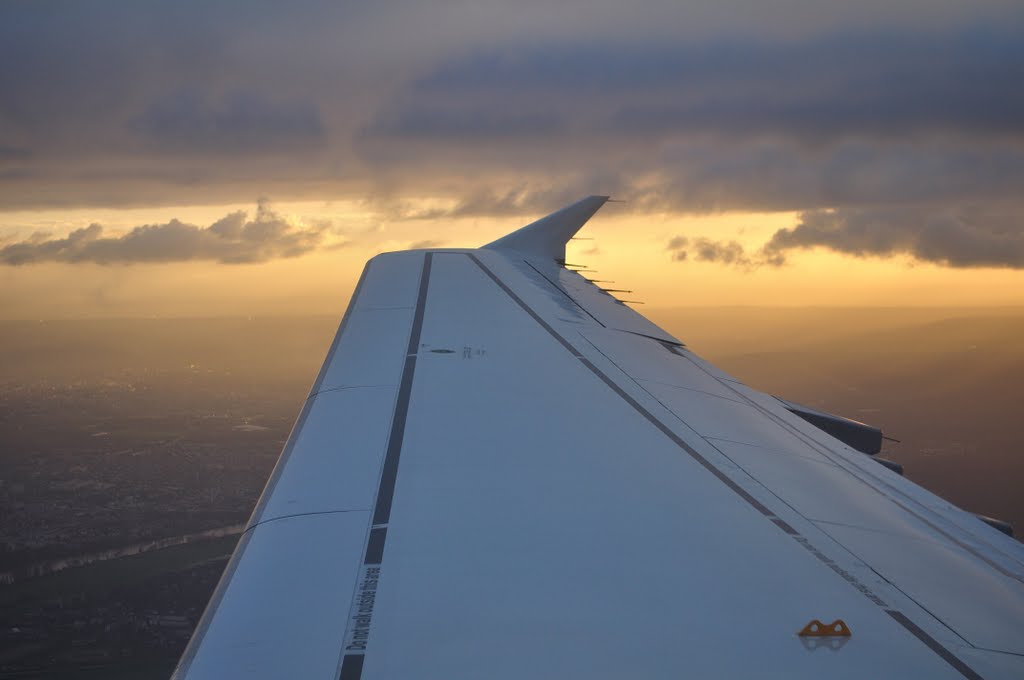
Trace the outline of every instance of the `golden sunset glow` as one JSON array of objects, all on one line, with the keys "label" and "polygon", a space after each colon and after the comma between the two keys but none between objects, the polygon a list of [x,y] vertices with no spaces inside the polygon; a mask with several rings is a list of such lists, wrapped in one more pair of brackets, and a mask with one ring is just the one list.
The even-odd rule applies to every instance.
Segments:
[{"label": "golden sunset glow", "polygon": [[[1003,533],[1024,531],[1024,3],[1019,0],[613,0],[165,1],[3,0],[0,4],[0,615],[0,676],[24,678],[343,677],[444,676],[507,677],[823,677],[874,674],[1018,678],[1021,598],[1007,590],[1023,559]],[[812,616],[846,620],[853,640],[824,636],[825,651],[796,634]],[[565,262],[628,307],[557,277],[564,238]],[[566,207],[559,215],[468,258],[449,251],[485,246]],[[414,251],[377,260],[346,315],[367,261],[383,252]]]},{"label": "golden sunset glow", "polygon": [[[332,229],[321,249],[302,256],[259,263],[226,265],[214,262],[139,264],[76,264],[48,263],[0,268],[2,318],[93,318],[107,316],[176,316],[340,314],[366,260],[377,253],[422,244],[435,247],[476,247],[510,232],[532,217],[398,218],[367,210],[359,201],[273,203],[273,209],[296,224],[331,223]],[[984,307],[1024,305],[1024,273],[1017,270],[985,268],[959,269],[915,261],[909,257],[886,258],[846,256],[818,248],[794,252],[784,265],[728,265],[717,262],[674,261],[666,247],[674,236],[734,241],[753,253],[776,231],[793,225],[799,217],[794,213],[733,213],[713,215],[629,215],[622,204],[611,203],[601,210],[568,248],[568,260],[598,271],[588,277],[615,280],[615,287],[635,291],[618,297],[641,301],[651,308],[706,306],[939,306]],[[181,207],[0,213],[0,220],[20,239],[39,231],[60,235],[98,222],[115,234],[139,225],[165,223],[172,219],[204,226],[233,211],[253,211],[250,204]],[[408,204],[406,209],[424,212],[441,201],[422,200]]]}]

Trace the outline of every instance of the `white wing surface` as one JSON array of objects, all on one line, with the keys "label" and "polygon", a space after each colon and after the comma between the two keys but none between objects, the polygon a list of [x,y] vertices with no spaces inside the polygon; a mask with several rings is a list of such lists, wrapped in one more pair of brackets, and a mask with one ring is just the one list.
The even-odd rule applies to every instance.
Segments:
[{"label": "white wing surface", "polygon": [[[176,678],[305,678],[331,680],[530,678],[1024,678],[1024,551],[1021,544],[878,464],[787,409],[787,403],[755,391],[697,357],[676,339],[564,266],[564,244],[607,199],[592,196],[481,249],[413,251],[380,255],[369,262],[310,396],[244,535],[176,672]],[[803,637],[796,634],[813,619],[846,622],[850,637]]]}]

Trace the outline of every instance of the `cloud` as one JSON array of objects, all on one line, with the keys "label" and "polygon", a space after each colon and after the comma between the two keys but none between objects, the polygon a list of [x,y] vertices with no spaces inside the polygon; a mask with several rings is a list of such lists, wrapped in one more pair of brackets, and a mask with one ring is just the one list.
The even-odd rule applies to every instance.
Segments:
[{"label": "cloud", "polygon": [[1024,145],[969,142],[940,138],[923,143],[852,140],[813,150],[802,150],[788,144],[770,141],[746,144],[713,144],[705,142],[680,142],[664,146],[660,160],[664,169],[651,200],[675,211],[746,209],[759,210],[803,210],[828,207],[963,202],[1017,197],[1024,180]]},{"label": "cloud", "polygon": [[[524,182],[520,179],[510,182],[506,187],[471,189],[464,190],[458,198],[447,205],[420,206],[392,195],[383,194],[371,195],[364,200],[364,206],[393,220],[433,220],[443,218],[456,218],[486,216],[519,217],[540,216],[574,202],[587,195],[610,195],[617,198],[631,186],[629,181],[616,173],[586,172],[565,180],[555,186],[543,181]],[[614,209],[609,205],[605,210]]]},{"label": "cloud", "polygon": [[909,256],[918,260],[959,268],[975,267],[1024,268],[1024,211],[1016,210],[1010,212],[974,207],[956,210],[940,211],[924,208],[887,208],[820,210],[803,213],[797,225],[792,228],[778,230],[764,246],[764,252],[781,260],[791,250],[820,247],[859,257]]},{"label": "cloud", "polygon": [[274,259],[295,257],[308,253],[321,245],[329,227],[323,224],[304,226],[291,223],[261,202],[252,220],[244,211],[232,212],[205,228],[173,220],[164,224],[138,226],[119,236],[104,236],[104,228],[98,224],[75,230],[63,239],[34,234],[25,240],[0,247],[0,265],[23,265],[47,262],[114,264],[159,263],[204,260],[235,264],[263,262]]},{"label": "cloud", "polygon": [[670,240],[666,249],[671,255],[672,260],[682,262],[692,259],[701,262],[716,263],[741,269],[751,271],[763,265],[779,266],[784,261],[776,256],[768,256],[763,251],[753,256],[748,255],[744,247],[738,242],[734,240],[714,240],[704,237],[689,238],[677,235]]},{"label": "cloud", "polygon": [[191,89],[169,96],[163,97],[154,102],[140,115],[131,121],[130,127],[141,135],[147,144],[169,152],[240,153],[253,153],[271,151],[293,151],[321,142],[326,132],[316,108],[305,102],[273,103],[257,92],[232,92],[216,102]]},{"label": "cloud", "polygon": [[19,161],[27,159],[31,156],[31,152],[26,148],[1,144],[0,145],[0,162],[9,161]]},{"label": "cloud", "polygon": [[[442,62],[386,100],[357,137],[356,152],[374,175],[388,177],[394,186],[417,186],[459,198],[453,213],[520,211],[552,207],[542,196],[602,192],[629,199],[632,212],[700,212],[724,210],[805,210],[825,207],[963,201],[1019,196],[1024,180],[1024,91],[1015,84],[1024,80],[1024,38],[1017,27],[975,26],[937,32],[895,28],[841,32],[789,41],[718,39],[696,42],[570,40],[474,50]],[[549,126],[503,126],[506,121],[542,117]],[[511,177],[530,177],[531,187],[507,189]]]},{"label": "cloud", "polygon": [[440,240],[426,239],[428,240],[423,240],[412,242],[407,245],[407,249],[411,250],[420,249],[427,249],[438,248],[444,245],[445,241]]},{"label": "cloud", "polygon": [[400,139],[409,138],[454,139],[461,143],[478,143],[482,140],[502,140],[550,138],[566,130],[566,122],[556,115],[542,111],[531,111],[512,113],[482,109],[476,110],[465,110],[456,103],[446,109],[440,108],[411,109],[392,113],[387,111],[363,131],[366,136],[382,136]]},{"label": "cloud", "polygon": [[759,249],[749,251],[737,241],[675,236],[667,243],[666,250],[674,261],[684,262],[692,260],[733,266],[750,272],[762,266],[778,267],[786,264],[789,253],[798,250],[820,248],[856,257],[908,257],[918,261],[958,268],[1003,268],[1024,269],[1024,209],[1011,207],[972,207],[944,210],[921,206],[815,210],[802,213],[794,227],[777,230]]},{"label": "cloud", "polygon": [[[392,196],[396,203],[417,196],[455,207],[436,215],[538,214],[590,193],[609,193],[628,200],[631,212],[697,212],[721,210],[793,210],[934,202],[975,202],[1020,195],[1024,172],[1024,8],[1004,0],[866,0],[856,3],[759,2],[755,0],[645,0],[638,6],[599,0],[479,2],[470,13],[456,0],[381,5],[300,0],[297,6],[254,0],[245,6],[189,0],[91,5],[62,0],[44,3],[11,0],[0,6],[0,203],[7,207],[216,204],[245,200],[255,190],[286,200]],[[411,209],[401,214],[411,220],[435,214]]]},{"label": "cloud", "polygon": [[708,42],[637,42],[568,41],[470,53],[443,64],[410,86],[397,110],[388,106],[384,115],[433,121],[422,133],[446,142],[472,141],[462,131],[466,101],[473,102],[471,120],[487,122],[482,129],[500,129],[502,121],[549,112],[578,131],[634,137],[654,137],[675,133],[756,136],[768,134],[814,143],[847,135],[890,136],[944,131],[983,136],[1024,135],[1024,91],[1014,85],[1024,79],[1024,43],[1018,30],[988,27],[936,33],[890,29],[833,33],[793,42],[722,38]]}]

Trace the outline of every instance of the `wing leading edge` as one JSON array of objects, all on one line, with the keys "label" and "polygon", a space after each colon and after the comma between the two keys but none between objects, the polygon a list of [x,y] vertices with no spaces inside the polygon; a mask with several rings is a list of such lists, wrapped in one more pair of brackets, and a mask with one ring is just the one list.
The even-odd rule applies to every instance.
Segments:
[{"label": "wing leading edge", "polygon": [[[565,243],[607,199],[593,196],[479,249],[416,251],[380,255],[369,262],[315,385],[247,529],[174,677],[455,678],[585,677],[857,677],[1012,678],[1024,674],[1024,552],[1019,544],[890,471],[696,356],[674,338],[563,266]],[[854,635],[810,641],[795,634],[811,619],[843,619]]]}]

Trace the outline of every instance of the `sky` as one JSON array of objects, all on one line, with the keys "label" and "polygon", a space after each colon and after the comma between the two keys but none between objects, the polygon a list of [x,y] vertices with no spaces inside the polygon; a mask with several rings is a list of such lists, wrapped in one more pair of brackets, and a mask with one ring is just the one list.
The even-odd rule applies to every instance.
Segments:
[{"label": "sky", "polygon": [[495,2],[490,0],[362,2],[5,1],[0,14],[0,319],[341,313],[365,259],[378,252],[411,247],[478,246],[587,194],[609,194],[626,202],[607,205],[570,249],[570,259],[589,265],[651,307],[737,305],[798,306],[1024,306],[1024,6],[1017,0],[867,0],[851,3],[788,0]]}]

